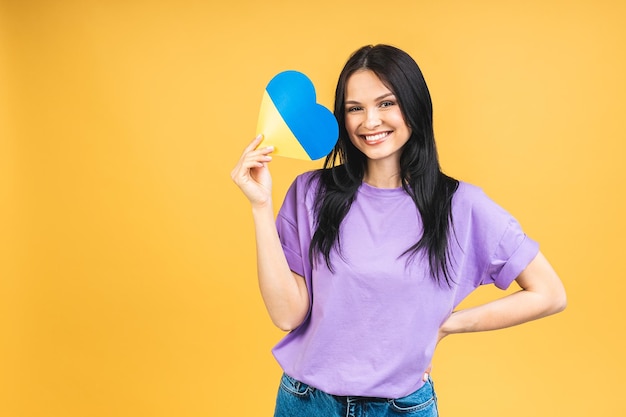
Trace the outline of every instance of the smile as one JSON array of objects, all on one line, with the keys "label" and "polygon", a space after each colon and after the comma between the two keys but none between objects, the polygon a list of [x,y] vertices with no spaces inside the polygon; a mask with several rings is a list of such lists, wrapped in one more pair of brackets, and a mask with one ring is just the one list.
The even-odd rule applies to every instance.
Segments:
[{"label": "smile", "polygon": [[374,144],[382,142],[387,136],[391,134],[391,132],[387,131],[389,132],[383,132],[372,135],[361,135],[361,136],[366,142],[370,144]]}]

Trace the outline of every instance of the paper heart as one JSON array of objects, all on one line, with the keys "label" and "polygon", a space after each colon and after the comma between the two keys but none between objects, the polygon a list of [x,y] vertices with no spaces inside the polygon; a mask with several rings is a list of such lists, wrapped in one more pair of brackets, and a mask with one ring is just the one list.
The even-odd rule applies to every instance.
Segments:
[{"label": "paper heart", "polygon": [[317,103],[314,85],[306,75],[297,71],[286,71],[278,74],[271,79],[266,88],[262,100],[257,126],[257,133],[264,135],[264,139],[259,146],[275,146],[273,154],[297,159],[314,160],[324,157],[332,150],[338,140],[338,124],[332,112],[322,105]]}]

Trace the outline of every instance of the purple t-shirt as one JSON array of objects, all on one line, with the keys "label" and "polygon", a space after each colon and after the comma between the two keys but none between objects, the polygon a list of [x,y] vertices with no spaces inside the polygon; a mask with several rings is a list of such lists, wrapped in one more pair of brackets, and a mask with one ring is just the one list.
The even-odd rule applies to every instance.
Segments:
[{"label": "purple t-shirt", "polygon": [[312,172],[298,176],[290,188],[277,217],[277,228],[290,269],[305,277],[311,301],[311,309],[305,321],[281,340],[273,349],[274,356],[288,375],[330,394],[392,398],[405,396],[421,387],[423,374],[432,359],[440,326],[458,304],[479,285],[492,283],[505,290],[538,253],[538,244],[526,236],[515,219],[491,200],[477,187],[461,182],[452,202],[454,232],[449,240],[452,264],[450,271],[455,283],[452,287],[435,283],[431,278],[425,257],[418,256],[410,263],[401,255],[420,238],[422,227],[420,217],[413,201],[402,188],[382,189],[362,184],[340,230],[341,256],[335,251],[330,253],[334,272],[330,272],[323,259],[311,266],[308,254],[314,227],[313,207],[317,183],[309,183]]}]

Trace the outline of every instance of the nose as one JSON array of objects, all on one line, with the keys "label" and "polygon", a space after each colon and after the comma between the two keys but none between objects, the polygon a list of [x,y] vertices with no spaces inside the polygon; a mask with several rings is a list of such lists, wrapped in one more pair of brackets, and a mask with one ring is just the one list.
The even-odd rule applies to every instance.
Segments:
[{"label": "nose", "polygon": [[364,122],[364,127],[371,130],[377,127],[381,124],[381,121],[377,110],[375,109],[370,109],[372,110],[368,110],[366,114],[366,118]]}]

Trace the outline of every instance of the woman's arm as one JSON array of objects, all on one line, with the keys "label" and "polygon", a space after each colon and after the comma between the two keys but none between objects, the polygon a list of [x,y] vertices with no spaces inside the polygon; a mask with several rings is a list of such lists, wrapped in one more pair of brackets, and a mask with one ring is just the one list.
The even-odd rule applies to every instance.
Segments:
[{"label": "woman's arm", "polygon": [[269,154],[273,151],[272,147],[256,149],[263,137],[258,135],[245,149],[239,161],[231,173],[231,178],[241,189],[251,203],[256,236],[258,281],[262,297],[271,319],[275,325],[283,330],[289,331],[300,325],[306,316],[309,308],[309,300],[307,287],[303,277],[291,271],[284,254],[279,238],[274,217],[271,193],[271,176],[267,165],[271,160]]},{"label": "woman's arm", "polygon": [[440,328],[440,339],[450,334],[494,330],[513,326],[560,312],[566,307],[566,294],[561,281],[543,254],[539,253],[516,279],[522,290],[504,297],[482,305],[457,311],[452,314]]}]

